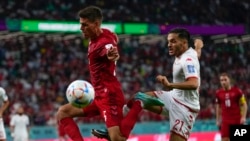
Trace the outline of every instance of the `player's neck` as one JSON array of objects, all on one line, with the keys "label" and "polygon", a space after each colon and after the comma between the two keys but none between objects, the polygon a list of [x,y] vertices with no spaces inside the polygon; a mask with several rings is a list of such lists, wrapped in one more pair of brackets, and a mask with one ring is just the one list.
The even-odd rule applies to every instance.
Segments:
[{"label": "player's neck", "polygon": [[96,32],[95,37],[91,38],[91,40],[98,38],[103,32],[104,31],[100,28],[96,29]]},{"label": "player's neck", "polygon": [[224,87],[224,90],[230,90],[231,89],[231,85],[230,85],[226,87]]}]

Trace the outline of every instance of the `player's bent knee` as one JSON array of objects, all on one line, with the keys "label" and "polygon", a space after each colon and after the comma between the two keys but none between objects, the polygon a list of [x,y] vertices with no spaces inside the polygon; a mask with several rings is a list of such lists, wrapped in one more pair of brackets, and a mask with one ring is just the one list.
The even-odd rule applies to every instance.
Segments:
[{"label": "player's bent knee", "polygon": [[[56,116],[57,120],[64,119],[62,118],[69,117],[74,117],[75,115],[78,111],[77,110],[79,109],[76,109],[72,106],[68,104],[61,106],[58,110],[56,114]],[[80,108],[79,110],[81,110]]]},{"label": "player's bent knee", "polygon": [[108,130],[111,141],[126,141],[126,138],[122,136],[122,135],[118,126],[113,126],[115,127],[110,127]]},{"label": "player's bent knee", "polygon": [[156,96],[154,92],[152,91],[148,91],[150,92],[144,92],[145,94],[155,97]]}]

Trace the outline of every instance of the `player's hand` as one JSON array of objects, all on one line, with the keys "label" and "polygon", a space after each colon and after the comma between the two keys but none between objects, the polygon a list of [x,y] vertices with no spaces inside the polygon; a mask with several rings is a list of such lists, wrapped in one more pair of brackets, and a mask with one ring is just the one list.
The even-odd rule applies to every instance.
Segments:
[{"label": "player's hand", "polygon": [[240,124],[245,124],[246,122],[246,118],[245,117],[241,117],[240,122]]},{"label": "player's hand", "polygon": [[14,137],[14,133],[12,131],[11,134],[10,134],[13,139]]},{"label": "player's hand", "polygon": [[220,121],[216,121],[216,124],[219,128],[221,124],[221,122]]},{"label": "player's hand", "polygon": [[109,60],[113,61],[117,61],[119,58],[120,57],[117,47],[112,47],[114,46],[110,47],[107,51],[107,56]]},{"label": "player's hand", "polygon": [[159,74],[156,78],[156,80],[168,88],[170,88],[170,84],[166,76],[160,75]]},{"label": "player's hand", "polygon": [[196,39],[194,39],[194,43],[195,49],[199,49],[203,48],[204,44],[202,40],[198,38]]},{"label": "player's hand", "polygon": [[196,52],[197,52],[198,58],[202,57],[201,56],[201,52],[203,51],[201,51],[204,45],[203,41],[202,40],[197,38],[197,39],[194,40],[194,44]]},{"label": "player's hand", "polygon": [[1,110],[0,110],[0,117],[1,119],[3,115],[3,111]]}]

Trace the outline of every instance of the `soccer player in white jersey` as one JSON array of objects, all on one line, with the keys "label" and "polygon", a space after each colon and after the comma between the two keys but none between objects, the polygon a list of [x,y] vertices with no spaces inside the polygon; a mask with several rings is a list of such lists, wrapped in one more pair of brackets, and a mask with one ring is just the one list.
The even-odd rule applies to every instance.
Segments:
[{"label": "soccer player in white jersey", "polygon": [[196,118],[200,109],[199,97],[200,75],[200,67],[198,58],[198,54],[193,48],[189,47],[190,33],[186,29],[182,28],[175,28],[170,31],[167,36],[169,55],[175,56],[175,60],[173,64],[173,82],[169,81],[165,75],[159,75],[155,78],[165,87],[172,90],[166,91],[160,91],[146,92],[146,94],[153,95],[164,101],[165,107],[144,107],[147,109],[156,113],[162,113],[162,111],[167,111],[170,121],[170,131],[171,129],[170,137],[170,141],[184,141],[188,140],[191,131]]},{"label": "soccer player in white jersey", "polygon": [[22,106],[21,106],[17,109],[17,113],[11,117],[10,124],[10,129],[12,138],[13,136],[13,141],[28,141],[29,139],[29,118],[25,113],[24,115],[24,110]]},{"label": "soccer player in white jersey", "polygon": [[[201,50],[203,46],[203,41],[200,39],[195,39],[194,41],[195,49],[189,47],[190,33],[186,29],[182,28],[175,28],[170,31],[167,37],[169,53],[171,56],[175,56],[175,60],[173,66],[173,81],[171,84],[165,75],[159,75],[155,78],[170,91],[158,91],[144,92],[146,93],[139,92],[127,103],[127,107],[131,108],[136,101],[141,100],[141,105],[143,108],[158,114],[163,114],[169,116],[170,122],[170,128],[171,132],[170,137],[170,141],[184,141],[188,140],[191,131],[196,118],[200,109],[199,98],[199,94],[198,90],[200,85],[200,67],[198,59],[201,54]],[[148,99],[149,96],[157,97],[164,102],[164,107],[159,106],[155,106]],[[95,130],[95,136],[108,139],[107,136],[107,130]]]},{"label": "soccer player in white jersey", "polygon": [[0,102],[1,100],[0,105],[1,103],[0,110],[0,141],[6,141],[6,134],[4,124],[3,115],[4,111],[8,108],[9,104],[8,96],[7,95],[5,90],[1,87],[0,88]]}]

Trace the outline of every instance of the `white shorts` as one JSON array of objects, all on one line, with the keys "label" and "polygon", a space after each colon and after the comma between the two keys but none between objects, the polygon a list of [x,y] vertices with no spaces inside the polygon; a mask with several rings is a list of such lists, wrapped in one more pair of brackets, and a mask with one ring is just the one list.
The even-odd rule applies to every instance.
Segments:
[{"label": "white shorts", "polygon": [[5,131],[3,118],[0,118],[0,139],[6,139],[6,132]]},{"label": "white shorts", "polygon": [[154,92],[158,98],[162,100],[164,102],[165,106],[164,106],[169,113],[170,131],[173,132],[178,135],[187,140],[189,137],[193,127],[193,125],[198,114],[198,112],[196,111],[194,111],[186,106],[174,100],[173,95],[174,94],[173,91],[154,91]]},{"label": "white shorts", "polygon": [[13,141],[28,141],[28,137],[26,136],[14,136],[14,137]]}]

